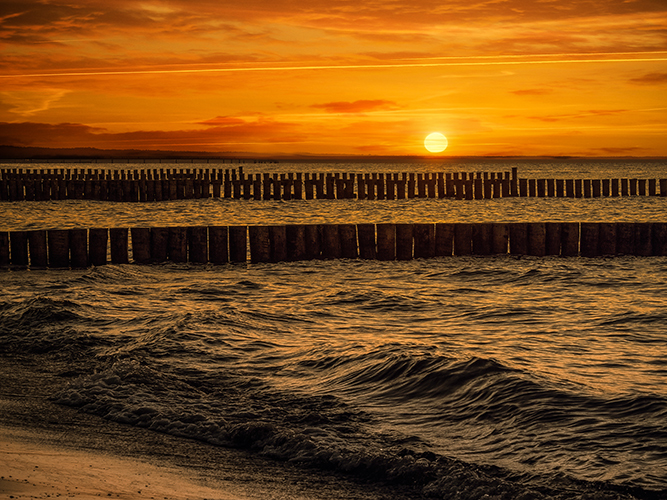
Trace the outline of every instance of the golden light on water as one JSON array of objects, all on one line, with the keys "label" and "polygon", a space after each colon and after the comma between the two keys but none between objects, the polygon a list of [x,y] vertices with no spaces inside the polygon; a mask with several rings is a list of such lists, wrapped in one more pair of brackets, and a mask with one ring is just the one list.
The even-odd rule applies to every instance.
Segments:
[{"label": "golden light on water", "polygon": [[438,132],[433,132],[426,137],[424,141],[424,145],[427,150],[432,153],[439,153],[445,150],[448,146],[448,141],[446,137],[442,134]]}]

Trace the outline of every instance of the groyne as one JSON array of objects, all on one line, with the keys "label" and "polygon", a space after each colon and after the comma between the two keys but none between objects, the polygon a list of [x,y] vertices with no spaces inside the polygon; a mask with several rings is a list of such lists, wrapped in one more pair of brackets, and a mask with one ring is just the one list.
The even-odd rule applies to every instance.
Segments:
[{"label": "groyne", "polygon": [[629,196],[667,196],[667,179],[549,179],[519,178],[516,166],[507,172],[496,172],[348,173],[264,173],[246,174],[240,166],[238,169],[207,168],[113,169],[71,168],[39,169],[8,168],[0,169],[0,201],[41,201],[73,199],[124,202],[153,202],[184,199],[217,198],[266,200],[321,199],[373,199],[448,198],[471,200],[512,197],[554,197],[587,198]]},{"label": "groyne", "polygon": [[107,264],[185,262],[205,264],[250,263],[332,259],[367,259],[388,261],[474,255],[495,255],[585,257],[628,255],[645,256],[667,256],[667,223],[585,222],[529,222],[516,223],[325,224],[175,227],[157,227],[66,229],[0,232],[0,268],[82,268]]}]

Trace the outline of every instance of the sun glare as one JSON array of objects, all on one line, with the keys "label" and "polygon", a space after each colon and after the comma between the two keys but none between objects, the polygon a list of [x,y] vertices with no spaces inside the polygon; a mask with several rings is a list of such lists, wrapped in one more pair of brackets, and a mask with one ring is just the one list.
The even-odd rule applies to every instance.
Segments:
[{"label": "sun glare", "polygon": [[447,148],[448,144],[447,138],[442,134],[438,132],[433,132],[426,137],[424,141],[424,145],[427,150],[432,153],[439,153],[443,151]]}]

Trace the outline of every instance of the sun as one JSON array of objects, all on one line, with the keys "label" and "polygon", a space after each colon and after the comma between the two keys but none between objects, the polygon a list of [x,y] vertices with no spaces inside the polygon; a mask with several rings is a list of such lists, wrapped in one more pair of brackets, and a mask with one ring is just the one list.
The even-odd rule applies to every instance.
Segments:
[{"label": "sun", "polygon": [[433,132],[426,137],[424,141],[424,145],[427,150],[432,153],[439,153],[443,151],[447,148],[448,144],[447,138],[442,134],[438,132]]}]

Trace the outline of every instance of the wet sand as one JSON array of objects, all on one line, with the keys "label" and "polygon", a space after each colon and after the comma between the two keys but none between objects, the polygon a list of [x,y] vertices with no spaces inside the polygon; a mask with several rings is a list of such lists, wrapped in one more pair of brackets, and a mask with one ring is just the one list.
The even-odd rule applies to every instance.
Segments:
[{"label": "wet sand", "polygon": [[241,450],[227,449],[112,422],[52,403],[48,397],[75,373],[56,373],[50,364],[36,358],[0,356],[0,498],[103,498],[173,500],[187,499],[194,500],[290,499],[301,500],[375,500],[386,499],[403,500],[420,498],[419,493],[408,488],[359,483],[335,473],[301,468],[297,465],[265,459]]}]

